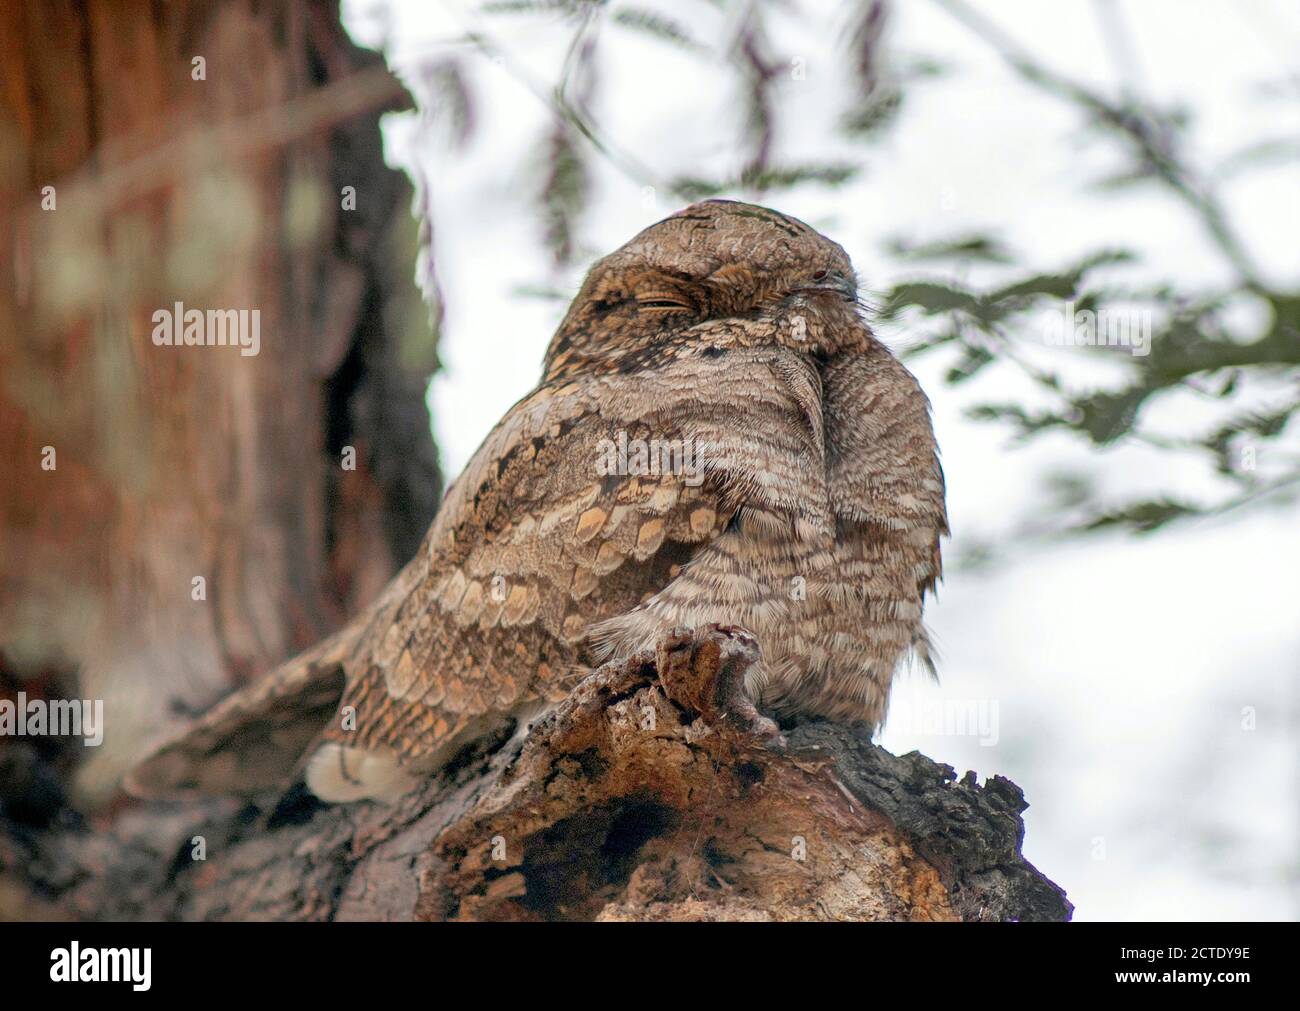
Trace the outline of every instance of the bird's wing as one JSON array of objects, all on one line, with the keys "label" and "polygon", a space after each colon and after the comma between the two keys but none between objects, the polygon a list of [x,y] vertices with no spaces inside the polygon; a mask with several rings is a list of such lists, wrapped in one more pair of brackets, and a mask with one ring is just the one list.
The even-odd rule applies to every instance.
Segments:
[{"label": "bird's wing", "polygon": [[[823,369],[828,436],[827,479],[836,525],[836,566],[844,589],[860,596],[860,606],[838,609],[834,621],[858,615],[858,626],[840,629],[848,642],[868,628],[877,640],[896,637],[900,646],[911,646],[917,656],[933,670],[926,633],[920,619],[924,597],[933,590],[942,573],[940,539],[948,533],[944,480],[929,415],[929,402],[910,373],[883,346],[875,345],[866,353],[838,357]],[[842,676],[857,675],[850,665],[844,664]]]},{"label": "bird's wing", "polygon": [[[493,717],[537,699],[562,698],[587,668],[586,635],[592,625],[630,609],[665,586],[699,549],[723,531],[738,508],[758,506],[785,514],[807,506],[788,489],[821,484],[821,450],[815,370],[793,373],[795,356],[767,350],[711,358],[691,357],[637,373],[589,377],[543,388],[510,411],[451,489],[425,544],[429,570],[388,626],[373,625],[372,640],[358,652],[370,661],[350,684],[343,706],[356,708],[355,731],[336,721],[324,736],[342,745],[395,750],[405,763],[418,763]],[[772,469],[796,469],[795,480],[772,481]]]},{"label": "bird's wing", "polygon": [[[385,754],[408,768],[434,764],[450,746],[534,700],[561,697],[587,668],[583,640],[588,626],[632,607],[665,585],[700,546],[716,537],[742,505],[785,514],[807,509],[787,489],[823,487],[819,394],[815,373],[792,363],[795,357],[770,350],[681,359],[636,373],[586,377],[542,387],[514,407],[496,427],[448,493],[420,551],[372,608],[338,635],[325,663],[298,658],[225,701],[136,769],[131,782],[137,792],[156,794],[188,789],[243,791],[279,779],[324,724],[324,740],[362,755]],[[338,717],[327,718],[341,667],[347,678]],[[350,795],[344,783],[330,792],[339,799],[376,793],[365,783]],[[794,481],[771,481],[775,467],[797,470]],[[355,778],[342,759],[338,775],[323,769],[325,778]],[[320,700],[307,711],[293,712],[310,696]],[[824,524],[824,510],[810,519]]]},{"label": "bird's wing", "polygon": [[345,687],[345,665],[371,621],[391,615],[413,586],[413,568],[407,565],[368,609],[339,631],[217,703],[194,722],[158,747],[128,774],[123,785],[129,793],[141,797],[183,796],[192,793],[251,792],[285,785],[302,756],[336,709]]},{"label": "bird's wing", "polygon": [[840,526],[872,526],[881,530],[915,534],[917,586],[922,594],[931,590],[941,575],[940,538],[948,533],[945,504],[945,486],[929,415],[929,403],[912,374],[882,346],[876,344],[865,354],[843,355],[822,370],[829,429],[827,471],[832,509]]}]

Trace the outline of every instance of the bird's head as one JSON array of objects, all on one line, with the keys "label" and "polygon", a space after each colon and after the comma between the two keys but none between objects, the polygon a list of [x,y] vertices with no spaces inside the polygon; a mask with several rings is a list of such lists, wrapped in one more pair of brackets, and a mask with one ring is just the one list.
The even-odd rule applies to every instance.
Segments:
[{"label": "bird's head", "polygon": [[726,200],[709,200],[695,204],[651,226],[593,266],[547,351],[546,379],[555,379],[579,371],[636,371],[668,356],[720,355],[730,348],[779,345],[817,357],[864,346],[873,338],[861,316],[855,272],[844,249],[803,222],[764,207]]}]

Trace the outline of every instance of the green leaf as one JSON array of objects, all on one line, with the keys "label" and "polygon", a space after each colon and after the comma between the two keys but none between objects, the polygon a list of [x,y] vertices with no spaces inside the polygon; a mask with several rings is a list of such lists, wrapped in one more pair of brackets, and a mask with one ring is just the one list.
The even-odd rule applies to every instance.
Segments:
[{"label": "green leaf", "polygon": [[805,183],[814,182],[830,187],[837,187],[855,178],[860,172],[860,166],[847,163],[826,163],[769,168],[756,172],[744,172],[737,182],[739,187],[761,190],[788,189]]},{"label": "green leaf", "polygon": [[572,15],[579,6],[579,0],[487,0],[480,8],[481,13],[489,14],[550,13],[561,12]]},{"label": "green leaf", "polygon": [[886,244],[886,249],[898,258],[915,261],[954,260],[975,261],[994,263],[1012,263],[1012,257],[1007,247],[994,237],[982,234],[972,234],[931,243],[915,244],[902,237],[895,237]]},{"label": "green leaf", "polygon": [[886,296],[881,314],[887,318],[897,315],[900,310],[913,305],[922,309],[925,314],[932,315],[955,310],[962,310],[976,315],[983,306],[980,297],[972,292],[939,282],[916,281],[904,283],[894,287]]},{"label": "green leaf", "polygon": [[1153,499],[1134,503],[1115,510],[1107,511],[1084,524],[1082,530],[1096,531],[1119,527],[1128,528],[1140,533],[1149,533],[1175,520],[1200,513],[1200,509],[1193,505],[1170,499]]},{"label": "green leaf", "polygon": [[624,8],[614,12],[613,21],[621,26],[641,32],[674,45],[682,49],[699,53],[707,52],[707,47],[694,40],[683,26],[677,21],[652,11],[636,8]]},{"label": "green leaf", "polygon": [[1103,445],[1114,441],[1131,431],[1141,405],[1151,391],[1143,387],[1135,386],[1112,392],[1099,393],[1074,401],[1072,405],[1078,414],[1074,427],[1087,433],[1094,443]]},{"label": "green leaf", "polygon": [[969,379],[994,360],[994,355],[982,346],[968,345],[963,348],[963,356],[945,375],[946,382],[953,386]]},{"label": "green leaf", "polygon": [[779,167],[755,171],[746,171],[736,178],[727,180],[716,180],[685,176],[671,180],[671,188],[684,199],[697,200],[740,189],[769,190],[790,189],[805,183],[816,183],[833,188],[848,182],[861,170],[853,164],[830,164]]},{"label": "green leaf", "polygon": [[877,91],[858,107],[849,111],[845,116],[842,123],[842,129],[851,136],[862,139],[878,133],[893,123],[900,113],[903,101],[903,93],[896,89]]},{"label": "green leaf", "polygon": [[1043,413],[1032,415],[1019,405],[1009,404],[984,404],[969,408],[964,412],[966,417],[978,421],[986,421],[1009,422],[1016,426],[1021,436],[1028,437],[1047,429],[1061,427],[1070,427],[1070,421],[1059,414]]}]

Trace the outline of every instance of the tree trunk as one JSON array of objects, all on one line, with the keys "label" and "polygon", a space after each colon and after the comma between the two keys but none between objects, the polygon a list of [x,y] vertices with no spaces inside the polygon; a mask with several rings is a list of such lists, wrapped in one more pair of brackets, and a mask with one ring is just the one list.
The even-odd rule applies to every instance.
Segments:
[{"label": "tree trunk", "polygon": [[[179,720],[329,633],[369,600],[414,551],[440,498],[440,480],[424,396],[436,360],[428,313],[412,280],[417,237],[408,182],[383,164],[378,114],[407,100],[377,55],[351,45],[329,0],[266,5],[236,2],[13,4],[0,13],[0,46],[6,86],[0,93],[0,211],[6,214],[0,328],[0,532],[0,691],[73,695],[105,702],[106,740],[79,769],[78,790],[90,802],[109,796],[125,768]],[[259,348],[156,345],[155,311],[258,309]]]}]

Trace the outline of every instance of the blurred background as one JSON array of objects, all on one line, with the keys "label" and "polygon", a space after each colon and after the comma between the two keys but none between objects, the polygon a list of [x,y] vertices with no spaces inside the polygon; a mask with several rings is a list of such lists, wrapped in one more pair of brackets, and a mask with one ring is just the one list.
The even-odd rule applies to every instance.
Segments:
[{"label": "blurred background", "polygon": [[[506,409],[536,382],[545,345],[591,261],[687,203],[711,195],[756,201],[803,219],[844,245],[858,269],[876,332],[916,372],[933,403],[953,526],[944,585],[927,614],[940,648],[939,683],[916,671],[899,679],[883,745],[1018,782],[1027,796],[1025,855],[1069,894],[1079,919],[1298,919],[1300,908],[1300,256],[1300,8],[1286,0],[650,0],[346,1],[341,6],[303,1],[271,15],[234,2],[161,22],[157,47],[93,21],[80,29],[110,48],[82,94],[113,108],[108,68],[137,68],[120,139],[107,126],[56,146],[64,163],[41,165],[32,137],[73,131],[58,115],[0,121],[29,145],[2,167],[15,192],[0,416],[7,457],[28,466],[0,497],[0,670],[9,688],[103,696],[133,744],[91,759],[47,754],[84,810],[106,803],[122,767],[150,736],[338,625],[411,553],[440,493]],[[197,304],[264,305],[262,354],[244,360],[215,348],[169,355],[148,346],[148,311],[185,295]],[[58,71],[31,58],[32,21],[0,38],[29,56],[6,67],[10,112]],[[1098,347],[1085,336],[1109,317],[1143,339]],[[66,448],[62,477],[32,470],[46,444]],[[140,126],[148,96],[168,108],[167,127]],[[58,184],[59,211],[38,210],[45,177]],[[357,470],[338,466],[347,447],[360,448]]]}]

